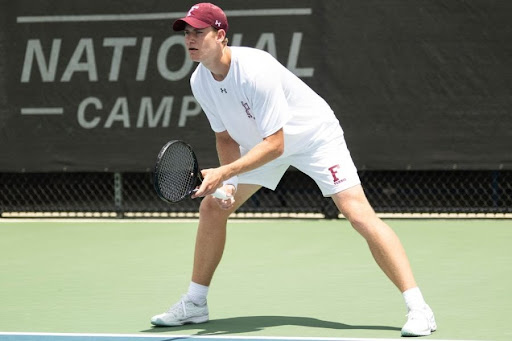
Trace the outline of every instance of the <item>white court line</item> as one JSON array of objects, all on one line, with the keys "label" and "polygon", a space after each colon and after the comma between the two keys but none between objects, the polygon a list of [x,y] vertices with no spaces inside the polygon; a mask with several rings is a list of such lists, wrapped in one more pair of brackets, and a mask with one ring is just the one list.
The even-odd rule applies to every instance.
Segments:
[{"label": "white court line", "polygon": [[[186,12],[170,12],[166,13],[151,13],[129,14],[104,14],[82,15],[59,15],[37,16],[21,16],[17,17],[17,23],[34,23],[57,22],[87,22],[110,21],[134,21],[157,20],[165,20],[179,18],[184,16]],[[225,12],[228,17],[244,17],[267,16],[289,16],[312,15],[312,8],[279,8],[277,9],[259,9],[237,10],[226,10]]]},{"label": "white court line", "polygon": [[[120,223],[132,223],[136,222],[151,223],[197,223],[198,219],[198,215],[191,216],[183,215],[171,217],[137,216],[125,215],[125,218],[117,218],[115,214],[107,216],[99,214],[94,214],[90,215],[81,213],[72,214],[64,212],[58,212],[47,214],[35,214],[32,212],[4,212],[0,214],[0,223],[47,222],[97,222]],[[423,220],[427,219],[434,220],[505,220],[512,219],[512,214],[487,214],[483,215],[467,214],[455,214],[451,215],[437,214],[378,214],[376,215],[382,219],[394,219],[401,220],[405,219],[416,220]],[[253,223],[257,222],[261,223],[276,222],[283,223],[301,221],[320,221],[327,220],[320,214],[300,214],[296,215],[290,214],[278,217],[272,216],[261,216],[259,215],[249,216],[243,214],[230,217],[230,223]],[[341,214],[338,220],[342,221],[346,220]]]},{"label": "white court line", "polygon": [[[3,224],[10,224],[14,223],[18,224],[27,223],[101,223],[123,224],[140,223],[182,224],[198,224],[198,218],[160,218],[156,219],[136,218],[119,219],[115,218],[42,218],[38,217],[34,218],[6,218],[0,217],[0,229]],[[301,222],[312,221],[301,218],[293,219],[281,219],[263,218],[261,219],[232,219],[228,221],[228,224],[239,224],[262,223],[267,223],[274,222],[282,224],[294,224],[298,221]],[[322,218],[317,220],[311,219],[314,221],[328,221]]]},{"label": "white court line", "polygon": [[[325,337],[283,337],[261,336],[250,336],[216,335],[182,335],[166,334],[158,335],[124,334],[113,334],[91,333],[43,333],[29,332],[25,333],[19,332],[0,332],[0,335],[13,336],[39,336],[86,337],[103,337],[136,338],[140,338],[179,339],[217,339],[221,340],[225,339],[234,340],[255,340],[253,341],[263,340],[268,341],[273,340],[294,341],[292,340],[303,341],[385,341],[403,341],[403,338],[347,338]],[[479,340],[459,339],[455,340],[451,339],[436,339],[436,341],[477,341]]]}]

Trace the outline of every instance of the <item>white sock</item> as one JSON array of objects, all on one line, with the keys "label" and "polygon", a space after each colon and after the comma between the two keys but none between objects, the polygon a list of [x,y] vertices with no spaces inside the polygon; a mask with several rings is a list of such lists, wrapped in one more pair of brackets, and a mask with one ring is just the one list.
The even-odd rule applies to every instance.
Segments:
[{"label": "white sock", "polygon": [[191,281],[188,289],[187,296],[188,297],[190,301],[197,305],[203,305],[206,303],[206,299],[208,292],[209,287],[192,282]]},{"label": "white sock", "polygon": [[403,296],[408,310],[409,311],[413,309],[422,309],[425,307],[426,303],[420,290],[418,287],[416,287],[407,290],[403,292]]}]

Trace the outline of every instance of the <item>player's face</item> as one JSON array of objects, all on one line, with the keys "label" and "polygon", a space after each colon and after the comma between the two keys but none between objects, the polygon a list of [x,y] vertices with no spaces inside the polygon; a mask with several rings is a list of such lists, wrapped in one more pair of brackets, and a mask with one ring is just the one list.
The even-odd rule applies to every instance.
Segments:
[{"label": "player's face", "polygon": [[190,58],[194,61],[199,62],[203,62],[211,58],[214,56],[219,46],[217,36],[217,31],[211,27],[203,29],[197,29],[187,24],[184,31],[185,37],[185,44],[188,50]]}]

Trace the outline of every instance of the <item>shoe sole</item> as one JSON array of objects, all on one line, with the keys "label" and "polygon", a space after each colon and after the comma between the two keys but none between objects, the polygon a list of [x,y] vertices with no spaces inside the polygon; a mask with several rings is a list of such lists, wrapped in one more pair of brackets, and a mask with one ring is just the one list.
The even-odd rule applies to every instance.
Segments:
[{"label": "shoe sole", "polygon": [[185,320],[179,321],[175,323],[160,323],[156,321],[151,321],[152,324],[156,326],[172,327],[181,326],[187,324],[196,324],[205,323],[209,321],[209,314],[205,316],[193,317]]},{"label": "shoe sole", "polygon": [[433,329],[420,333],[416,333],[402,330],[401,332],[401,336],[406,337],[426,336],[430,335],[437,330],[435,329],[437,328],[433,328]]},{"label": "shoe sole", "polygon": [[421,333],[415,333],[403,332],[402,330],[401,336],[406,337],[411,337],[422,336],[426,336],[431,335],[431,332]]}]

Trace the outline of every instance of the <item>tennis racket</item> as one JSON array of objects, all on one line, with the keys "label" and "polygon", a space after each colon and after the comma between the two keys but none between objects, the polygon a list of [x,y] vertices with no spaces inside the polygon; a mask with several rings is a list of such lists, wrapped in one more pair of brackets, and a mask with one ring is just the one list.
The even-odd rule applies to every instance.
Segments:
[{"label": "tennis racket", "polygon": [[[177,140],[172,140],[164,145],[158,155],[154,173],[154,181],[155,189],[159,197],[167,202],[174,203],[178,202],[190,196],[202,182],[201,174],[196,156],[191,146],[183,141]],[[225,200],[232,198],[219,188],[212,195],[217,198]]]}]

